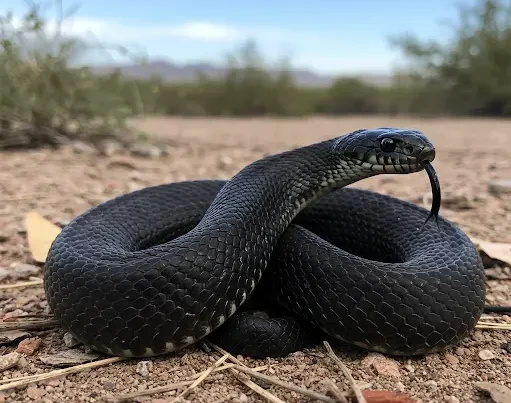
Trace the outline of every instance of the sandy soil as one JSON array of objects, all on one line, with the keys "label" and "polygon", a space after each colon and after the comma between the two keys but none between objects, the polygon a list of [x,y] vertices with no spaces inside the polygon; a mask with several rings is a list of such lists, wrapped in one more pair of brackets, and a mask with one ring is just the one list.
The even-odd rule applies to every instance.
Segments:
[{"label": "sandy soil", "polygon": [[[36,210],[55,223],[65,223],[89,207],[123,193],[151,185],[180,180],[203,178],[228,178],[247,164],[270,153],[310,143],[362,127],[388,126],[411,127],[424,131],[437,146],[436,168],[440,178],[444,196],[441,214],[454,221],[470,235],[494,242],[511,242],[511,195],[496,196],[488,192],[488,182],[500,178],[511,178],[511,122],[488,120],[434,120],[371,118],[280,120],[180,119],[154,118],[132,122],[135,126],[172,141],[163,156],[153,158],[117,153],[107,156],[82,146],[70,146],[58,151],[44,150],[0,154],[0,266],[9,270],[21,263],[33,264],[26,238],[22,215],[31,210]],[[487,381],[511,387],[511,331],[476,330],[467,340],[443,353],[415,358],[388,359],[379,371],[368,365],[368,352],[348,346],[338,346],[336,352],[350,369],[356,381],[373,389],[404,391],[420,402],[491,402],[489,398],[474,387],[476,382]],[[0,401],[17,402],[31,401],[44,402],[97,402],[105,397],[137,391],[187,379],[211,365],[220,355],[194,346],[181,352],[152,360],[152,367],[146,376],[137,372],[137,359],[1,392]],[[349,390],[348,382],[321,346],[283,358],[265,361],[242,358],[243,363],[252,366],[273,364],[271,374],[281,379],[323,393],[327,392],[326,379],[333,379],[342,390]],[[360,182],[356,186],[380,191],[429,207],[429,183],[426,174],[401,176],[381,176]],[[186,402],[261,402],[265,401],[227,372],[222,372],[215,380],[200,386],[187,397]],[[0,379],[29,375],[56,369],[40,360],[41,356],[67,350],[63,340],[64,332],[58,328],[41,331],[30,331],[31,336],[40,338],[42,343],[35,353],[21,359],[15,367],[1,372]],[[42,287],[0,290],[0,315],[6,317],[27,314],[46,314],[48,310]],[[490,303],[511,305],[511,272],[505,268],[495,268],[493,273],[508,278],[487,280]],[[266,383],[259,384],[286,402],[310,402],[314,400]],[[168,402],[179,390],[138,399],[149,402]],[[0,346],[0,354],[6,354],[16,349],[17,343]],[[484,360],[482,350],[490,350],[492,358]],[[511,322],[511,317],[500,315],[497,320]],[[35,275],[41,277],[39,267]],[[14,281],[6,278],[4,284]]]}]

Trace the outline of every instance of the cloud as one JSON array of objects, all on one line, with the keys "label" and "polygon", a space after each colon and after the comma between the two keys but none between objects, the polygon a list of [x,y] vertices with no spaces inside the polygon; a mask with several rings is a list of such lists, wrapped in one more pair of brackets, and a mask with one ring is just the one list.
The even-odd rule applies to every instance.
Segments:
[{"label": "cloud", "polygon": [[192,21],[176,25],[144,25],[125,23],[119,21],[89,18],[76,18],[62,24],[63,33],[70,35],[85,36],[92,34],[97,38],[106,39],[110,41],[132,41],[143,42],[149,40],[163,40],[180,38],[203,41],[214,41],[218,42],[237,40],[242,36],[240,32],[234,28],[221,24],[214,23],[206,21]]}]

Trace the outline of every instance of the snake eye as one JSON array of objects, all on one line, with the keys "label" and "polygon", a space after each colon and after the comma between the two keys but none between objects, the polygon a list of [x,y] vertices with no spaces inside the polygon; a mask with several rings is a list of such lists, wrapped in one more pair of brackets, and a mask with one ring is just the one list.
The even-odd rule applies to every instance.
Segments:
[{"label": "snake eye", "polygon": [[383,138],[380,143],[380,147],[383,152],[392,152],[395,150],[396,146],[396,144],[394,140],[390,138]]}]

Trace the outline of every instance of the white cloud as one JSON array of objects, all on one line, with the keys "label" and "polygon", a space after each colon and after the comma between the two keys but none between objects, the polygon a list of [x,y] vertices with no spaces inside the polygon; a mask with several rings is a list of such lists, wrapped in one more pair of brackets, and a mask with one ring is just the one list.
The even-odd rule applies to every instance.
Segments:
[{"label": "white cloud", "polygon": [[192,21],[177,25],[141,25],[125,23],[119,21],[85,18],[75,18],[62,25],[63,32],[66,34],[84,36],[92,34],[96,37],[113,41],[134,41],[161,40],[177,38],[182,38],[205,41],[229,41],[239,39],[241,33],[237,30],[226,25],[214,23],[206,21]]}]

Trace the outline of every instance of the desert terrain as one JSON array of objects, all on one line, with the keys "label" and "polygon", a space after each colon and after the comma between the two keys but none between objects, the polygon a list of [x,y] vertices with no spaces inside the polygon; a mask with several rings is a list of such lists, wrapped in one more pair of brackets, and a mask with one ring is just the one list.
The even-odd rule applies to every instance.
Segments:
[{"label": "desert terrain", "polygon": [[[492,190],[493,181],[511,178],[511,121],[483,119],[421,119],[374,117],[279,119],[195,119],[151,117],[141,120],[134,120],[129,124],[165,141],[166,147],[154,149],[149,146],[127,151],[110,144],[99,150],[85,144],[69,144],[58,150],[46,149],[0,153],[0,285],[9,285],[42,278],[42,264],[35,262],[27,241],[25,214],[35,211],[56,225],[62,226],[87,209],[121,194],[148,186],[176,181],[206,178],[227,179],[249,163],[266,155],[340,135],[355,129],[388,126],[414,128],[423,131],[435,144],[437,153],[434,164],[440,179],[443,197],[440,214],[456,223],[471,237],[494,243],[511,243],[511,190]],[[57,325],[42,329],[20,329],[17,337],[0,335],[0,355],[5,356],[15,351],[23,338],[30,352],[18,355],[16,362],[2,371],[0,377],[0,402],[99,402],[136,392],[187,380],[211,366],[221,355],[197,345],[174,354],[151,359],[122,361],[2,390],[11,379],[49,372],[73,364],[56,362],[50,358],[74,350],[76,363],[100,360],[108,357],[93,355],[86,347],[73,345]],[[468,339],[444,352],[415,358],[381,357],[351,346],[337,345],[334,351],[351,372],[357,384],[366,389],[404,392],[416,402],[493,402],[489,395],[476,387],[476,383],[487,382],[511,387],[511,330],[477,329]],[[341,391],[350,391],[349,381],[324,347],[320,346],[279,359],[258,360],[238,357],[243,364],[253,367],[269,365],[270,369],[261,372],[327,396],[329,379],[333,380]],[[222,370],[183,397],[181,402],[263,402],[267,401],[228,372]],[[354,186],[386,193],[429,208],[431,202],[429,181],[425,173],[409,175],[383,175],[359,182]],[[49,313],[42,285],[27,287],[10,287],[0,290],[0,314],[5,323],[18,317],[46,319]],[[488,304],[511,305],[511,270],[502,263],[489,268],[487,282]],[[319,401],[265,381],[252,379],[261,387],[283,401],[291,403],[315,402]],[[173,401],[187,386],[173,390],[134,398],[130,401],[162,403]],[[485,313],[483,320],[511,324],[511,316]]]}]

